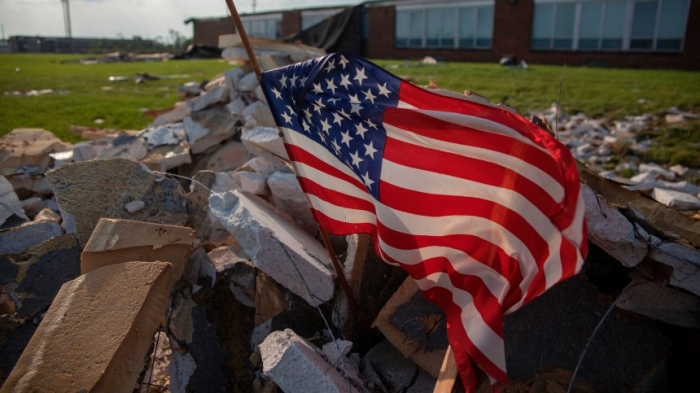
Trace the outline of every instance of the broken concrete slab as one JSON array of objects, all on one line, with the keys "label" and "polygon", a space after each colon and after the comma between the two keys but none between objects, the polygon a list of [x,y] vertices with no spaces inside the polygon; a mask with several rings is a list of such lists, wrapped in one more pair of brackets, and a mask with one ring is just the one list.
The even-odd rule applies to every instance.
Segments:
[{"label": "broken concrete slab", "polygon": [[194,113],[187,117],[183,120],[186,131],[188,140],[192,154],[198,154],[215,145],[235,135],[237,131],[238,117],[232,115],[225,109],[221,107],[214,108]]},{"label": "broken concrete slab", "polygon": [[245,163],[247,159],[247,151],[244,145],[238,141],[230,141],[216,151],[208,160],[206,165],[206,169],[216,172],[223,172],[233,170],[239,167]]},{"label": "broken concrete slab", "polygon": [[669,207],[675,208],[679,210],[695,210],[700,209],[700,198],[683,192],[659,188],[655,188],[652,192],[651,196],[657,201]]},{"label": "broken concrete slab", "polygon": [[230,288],[237,300],[246,306],[251,307],[255,307],[255,294],[256,268],[248,259],[239,244],[234,246],[225,246],[216,248],[208,253],[209,258],[213,264],[216,271],[217,275],[225,274],[230,282]]},{"label": "broken concrete slab", "polygon": [[[124,218],[132,220],[175,225],[184,225],[188,218],[182,191],[178,182],[172,179],[158,178],[142,164],[124,159],[91,161],[69,164],[46,174],[54,186],[58,204],[68,233],[76,233],[81,244],[86,244],[100,218]],[[134,213],[128,213],[124,207],[128,202],[139,200],[145,202],[145,208]]]},{"label": "broken concrete slab", "polygon": [[253,158],[242,165],[238,170],[256,172],[268,176],[274,172],[279,171],[281,172],[294,173],[290,166],[284,161],[276,157],[272,154],[268,152],[265,152],[260,155]]},{"label": "broken concrete slab", "polygon": [[666,287],[657,283],[636,278],[622,292],[615,305],[619,308],[673,325],[691,329],[700,329],[700,299],[696,296]]},{"label": "broken concrete slab", "polygon": [[21,175],[15,175],[7,177],[18,196],[23,195],[36,195],[47,196],[52,195],[53,192],[50,184],[48,180],[43,174],[39,176],[34,176],[27,174],[23,174]]},{"label": "broken concrete slab", "polygon": [[2,230],[0,230],[0,255],[7,254],[19,253],[42,242],[51,238],[59,236],[63,234],[61,226],[54,222],[28,222],[19,226]]},{"label": "broken concrete slab", "polygon": [[255,172],[236,171],[234,174],[234,178],[241,188],[246,191],[258,195],[269,195],[269,190],[267,186],[267,180],[265,176],[261,174]]},{"label": "broken concrete slab", "polygon": [[217,278],[217,272],[212,262],[204,249],[200,247],[195,250],[190,256],[184,274],[185,280],[194,286],[201,287],[212,287],[215,285]]},{"label": "broken concrete slab", "polygon": [[172,354],[171,361],[168,367],[168,372],[170,376],[170,381],[169,388],[171,393],[186,393],[190,378],[194,373],[197,367],[197,366],[191,354],[181,349],[174,349]]},{"label": "broken concrete slab", "polygon": [[277,127],[269,107],[264,102],[257,101],[246,107],[243,114],[247,128],[264,127]]},{"label": "broken concrete slab", "polygon": [[11,175],[20,172],[20,168],[26,168],[22,171],[36,173],[42,173],[50,166],[52,158],[48,154],[63,151],[70,149],[70,145],[62,142],[50,132],[42,129],[24,128],[15,129],[6,135],[0,138],[0,175]]},{"label": "broken concrete slab", "polygon": [[668,170],[658,165],[654,164],[650,164],[642,163],[639,167],[639,173],[654,173],[668,180],[673,180],[676,175],[673,171]]},{"label": "broken concrete slab", "polygon": [[327,252],[318,241],[293,224],[282,218],[274,207],[252,194],[244,191],[235,190],[221,195],[212,195],[209,200],[210,208],[228,231],[234,235],[255,265],[291,291],[313,305],[330,300],[334,292],[334,274],[330,267],[330,262]]},{"label": "broken concrete slab", "polygon": [[674,243],[662,242],[651,248],[648,257],[652,260],[671,267],[673,269],[670,278],[669,285],[686,290],[700,297],[700,253],[693,249]]},{"label": "broken concrete slab", "polygon": [[[272,278],[261,270],[257,270],[255,280],[255,293],[254,300],[256,312],[254,322],[254,326],[260,326],[281,313],[291,308],[291,301],[286,290]],[[268,335],[265,333],[260,341]],[[269,328],[266,332],[270,332]]]},{"label": "broken concrete slab", "polygon": [[159,126],[151,126],[142,131],[142,132],[138,135],[146,140],[149,150],[159,146],[168,145],[177,145],[186,138],[185,129],[183,123],[176,123],[174,124],[167,124]]},{"label": "broken concrete slab", "polygon": [[349,353],[352,348],[353,344],[352,342],[345,340],[338,339],[334,341],[324,344],[322,348],[323,353],[325,357],[330,364],[335,367],[339,366],[341,362],[341,358],[345,358]]},{"label": "broken concrete slab", "polygon": [[240,92],[247,93],[254,92],[259,85],[257,77],[254,72],[250,72],[242,77],[238,83],[237,87]]},{"label": "broken concrete slab", "polygon": [[0,176],[0,226],[13,214],[27,221],[28,219],[18,198],[11,183],[3,176]]},{"label": "broken concrete slab", "polygon": [[[317,353],[317,349],[297,335],[290,329],[271,333],[259,347],[261,353],[263,365],[263,372],[269,376],[283,391],[310,391],[339,392],[358,391],[355,387],[351,385],[329,364]],[[305,378],[298,378],[302,374]]]},{"label": "broken concrete slab", "polygon": [[132,201],[128,203],[124,206],[126,210],[130,213],[134,213],[138,211],[143,209],[145,206],[145,202],[138,200],[136,201]]},{"label": "broken concrete slab", "polygon": [[230,92],[229,88],[225,83],[213,89],[208,91],[201,95],[189,100],[188,103],[194,113],[216,105],[227,103],[230,99]]},{"label": "broken concrete slab", "polygon": [[289,162],[289,158],[285,149],[283,139],[279,134],[279,130],[275,127],[256,127],[250,130],[244,130],[242,134],[241,139],[251,153],[257,156],[262,154],[266,151]]},{"label": "broken concrete slab", "polygon": [[176,292],[173,296],[170,318],[168,326],[172,334],[176,340],[182,343],[191,343],[193,338],[194,330],[192,315],[192,311],[197,304],[193,301],[189,290],[187,289],[180,292]]},{"label": "broken concrete slab", "polygon": [[118,219],[101,218],[99,221],[89,239],[81,255],[81,274],[85,274],[105,266],[137,260],[144,262],[151,262],[158,261],[172,263],[176,281],[180,278],[193,248],[195,237],[194,231],[190,228],[179,226]]},{"label": "broken concrete slab", "polygon": [[51,303],[62,285],[80,275],[80,247],[74,235],[64,235],[49,239],[19,254],[12,254],[0,256],[0,265],[1,269],[0,282],[4,286],[4,290],[10,297],[15,304],[16,314],[19,318],[31,317],[45,310]]},{"label": "broken concrete slab", "polygon": [[192,107],[186,103],[184,103],[175,106],[171,111],[161,114],[153,121],[152,126],[160,126],[171,123],[181,122],[185,117],[189,116],[192,112]]},{"label": "broken concrete slab", "polygon": [[163,172],[192,162],[189,145],[185,140],[176,145],[165,145],[153,148],[142,161],[145,164],[151,169]]},{"label": "broken concrete slab", "polygon": [[143,369],[145,357],[155,330],[164,319],[173,283],[170,263],[161,262],[128,262],[99,269],[63,285],[46,315],[2,388],[2,392],[19,391],[99,391],[132,392],[138,376]]},{"label": "broken concrete slab", "polygon": [[368,351],[362,359],[363,371],[365,381],[371,391],[394,392],[402,391],[415,393],[433,391],[436,383],[436,379],[423,370],[393,347],[389,341],[383,340]]},{"label": "broken concrete slab", "polygon": [[146,157],[148,150],[145,139],[135,135],[121,135],[114,139],[111,145],[100,152],[96,158],[100,160],[119,158],[138,161]]},{"label": "broken concrete slab", "polygon": [[318,230],[317,224],[312,214],[305,195],[294,173],[276,171],[267,178],[267,184],[270,190],[273,201],[276,207],[290,216],[294,221],[298,225],[308,233],[314,236]]},{"label": "broken concrete slab", "polygon": [[628,267],[634,267],[646,256],[648,249],[646,242],[636,236],[633,224],[615,208],[610,205],[604,197],[598,195],[588,187],[582,184],[582,191],[586,208],[585,217],[590,239],[624,265]]}]

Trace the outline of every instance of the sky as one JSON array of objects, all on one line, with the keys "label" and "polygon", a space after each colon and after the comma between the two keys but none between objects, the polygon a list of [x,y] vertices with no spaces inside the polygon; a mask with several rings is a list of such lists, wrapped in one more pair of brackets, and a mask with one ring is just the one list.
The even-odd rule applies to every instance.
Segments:
[{"label": "sky", "polygon": [[[188,37],[193,35],[193,25],[185,25],[184,20],[191,17],[216,17],[228,15],[225,0],[70,0],[70,10],[73,37],[96,37],[109,38],[121,36],[127,38],[137,35],[146,38],[167,37],[170,29],[175,30]],[[5,38],[15,35],[65,36],[62,0],[0,0],[0,23],[4,28]],[[360,0],[258,0],[257,11],[262,11],[332,5],[358,4]],[[252,11],[252,0],[233,0],[240,14]]]}]

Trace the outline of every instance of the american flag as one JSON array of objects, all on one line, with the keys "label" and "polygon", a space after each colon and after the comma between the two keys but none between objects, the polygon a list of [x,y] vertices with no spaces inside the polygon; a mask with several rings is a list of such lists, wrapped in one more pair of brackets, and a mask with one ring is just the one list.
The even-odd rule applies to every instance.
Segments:
[{"label": "american flag", "polygon": [[273,114],[284,135],[286,149],[310,202],[315,219],[328,231],[337,235],[367,233],[373,236],[377,254],[388,263],[401,265],[417,283],[426,298],[441,306],[447,314],[448,336],[465,387],[474,391],[477,381],[473,364],[486,372],[492,384],[507,384],[502,317],[527,303],[554,284],[579,272],[586,254],[584,208],[577,171],[571,153],[548,132],[519,115],[497,107],[437,94],[410,84],[370,62],[346,53],[338,53],[262,73],[262,87]]}]

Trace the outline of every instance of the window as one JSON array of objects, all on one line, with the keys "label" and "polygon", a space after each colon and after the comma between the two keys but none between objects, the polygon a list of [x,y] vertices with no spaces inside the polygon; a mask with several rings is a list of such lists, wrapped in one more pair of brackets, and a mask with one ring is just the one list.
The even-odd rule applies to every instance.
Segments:
[{"label": "window", "polygon": [[302,30],[306,30],[306,29],[315,25],[326,19],[343,11],[342,9],[333,9],[331,10],[303,11],[301,15],[302,21]]},{"label": "window", "polygon": [[249,16],[242,17],[242,22],[247,33],[251,36],[261,37],[275,39],[280,37],[281,14],[275,14],[271,15]]},{"label": "window", "polygon": [[690,0],[535,0],[531,45],[533,49],[599,51],[681,51],[683,46]]},{"label": "window", "polygon": [[396,47],[403,48],[490,48],[492,39],[493,25],[493,1],[477,1],[463,4],[437,4],[425,6],[398,7],[396,11],[395,40]]}]

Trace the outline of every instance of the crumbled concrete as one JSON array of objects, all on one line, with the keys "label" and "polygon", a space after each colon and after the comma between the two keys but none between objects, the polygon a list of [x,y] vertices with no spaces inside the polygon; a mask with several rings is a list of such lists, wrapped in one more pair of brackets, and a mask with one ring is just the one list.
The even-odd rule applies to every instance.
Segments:
[{"label": "crumbled concrete", "polygon": [[163,172],[192,162],[189,145],[187,142],[183,141],[176,145],[165,145],[157,147],[151,150],[142,161],[145,164],[151,169]]},{"label": "crumbled concrete", "polygon": [[197,112],[216,105],[221,104],[227,103],[229,101],[229,97],[230,91],[228,86],[224,84],[204,93],[203,94],[188,101],[188,105],[190,105],[193,112]]},{"label": "crumbled concrete", "polygon": [[149,150],[159,146],[168,145],[176,145],[185,139],[185,129],[183,123],[176,123],[174,124],[168,124],[160,126],[152,126],[142,131],[142,132],[138,135],[146,140]]},{"label": "crumbled concrete", "polygon": [[[179,184],[176,180],[158,178],[141,164],[129,160],[115,159],[91,161],[69,164],[48,173],[48,177],[54,186],[56,198],[68,233],[76,233],[81,244],[86,244],[100,218],[123,218],[139,221],[178,225],[182,225],[188,220],[184,200]],[[135,200],[145,201],[146,208],[134,213],[127,212],[123,205]]]},{"label": "crumbled concrete", "polygon": [[170,111],[162,114],[157,117],[152,124],[152,126],[161,126],[166,124],[179,122],[192,113],[192,107],[184,102],[183,104],[177,105]]},{"label": "crumbled concrete", "polygon": [[261,155],[265,150],[288,161],[289,158],[284,147],[284,142],[276,127],[257,127],[250,130],[244,130],[241,139],[250,152],[255,155]]},{"label": "crumbled concrete", "polygon": [[97,159],[102,160],[113,159],[118,158],[138,161],[146,157],[148,150],[145,139],[138,136],[125,135],[121,135],[112,141],[112,145],[104,149],[98,154]]},{"label": "crumbled concrete", "polygon": [[214,108],[194,113],[184,118],[184,123],[188,140],[192,154],[198,154],[215,145],[235,135],[237,128],[238,118],[232,115],[225,109],[221,107]]},{"label": "crumbled concrete", "polygon": [[602,197],[597,196],[589,187],[582,185],[582,192],[584,197],[586,209],[585,217],[590,239],[624,265],[630,267],[636,266],[647,254],[647,245],[645,241],[636,237],[634,227],[625,217],[614,208]]},{"label": "crumbled concrete", "polygon": [[270,190],[273,201],[276,207],[290,216],[294,221],[298,225],[308,233],[314,235],[317,231],[317,224],[312,214],[308,204],[307,199],[297,179],[296,174],[287,172],[282,172],[278,171],[270,175],[267,179],[267,184]]},{"label": "crumbled concrete", "polygon": [[0,257],[0,282],[15,304],[16,315],[21,318],[31,317],[43,311],[51,304],[59,289],[64,283],[77,277],[80,273],[80,248],[74,235],[62,235],[47,240],[19,254],[7,254]]},{"label": "crumbled concrete", "polygon": [[265,127],[277,127],[269,107],[264,103],[258,101],[246,107],[243,114],[246,124],[246,128]]},{"label": "crumbled concrete", "polygon": [[14,214],[21,218],[26,220],[28,219],[18,198],[11,184],[4,176],[0,176],[0,226],[12,215]]},{"label": "crumbled concrete", "polygon": [[16,227],[0,230],[0,254],[6,254],[19,253],[48,239],[62,235],[62,228],[56,222],[28,222]]},{"label": "crumbled concrete", "polygon": [[269,195],[269,190],[267,184],[267,180],[265,176],[261,174],[254,172],[238,171],[234,173],[234,178],[241,188],[246,191],[258,195]]},{"label": "crumbled concrete", "polygon": [[38,212],[33,221],[36,222],[48,222],[59,223],[61,218],[60,215],[53,210],[49,208],[45,208]]},{"label": "crumbled concrete", "polygon": [[700,299],[696,296],[666,287],[658,283],[648,281],[638,280],[632,282],[621,294],[616,303],[616,307],[673,325],[691,329],[700,329]]},{"label": "crumbled concrete", "polygon": [[333,273],[330,267],[330,261],[326,251],[318,241],[299,228],[282,218],[272,206],[254,195],[244,191],[235,190],[221,195],[212,195],[209,200],[211,210],[231,234],[233,234],[256,266],[292,292],[303,298],[313,306],[319,301],[327,301],[332,298],[334,291]]},{"label": "crumbled concrete", "polygon": [[261,353],[263,365],[263,372],[267,375],[284,391],[310,391],[339,392],[358,391],[355,387],[351,385],[329,364],[317,353],[318,349],[314,348],[291,330],[288,329],[271,333],[259,347]]},{"label": "crumbled concrete", "polygon": [[683,192],[659,188],[655,188],[652,192],[652,197],[659,202],[667,206],[681,210],[695,210],[700,209],[700,198]]},{"label": "crumbled concrete", "polygon": [[206,166],[206,169],[216,172],[221,172],[233,170],[244,164],[247,159],[247,151],[245,147],[241,142],[236,141],[232,141],[227,143],[214,153],[209,159]]},{"label": "crumbled concrete", "polygon": [[48,154],[62,151],[69,150],[70,145],[62,142],[50,132],[42,129],[21,128],[15,129],[6,135],[0,138],[0,175],[10,175],[21,172],[19,170],[37,173],[42,173],[50,166],[52,158]]},{"label": "crumbled concrete", "polygon": [[324,344],[322,348],[323,353],[328,362],[335,367],[339,366],[341,362],[341,358],[345,358],[348,354],[352,348],[353,344],[352,342],[340,339]]},{"label": "crumbled concrete", "polygon": [[134,213],[138,211],[143,209],[145,206],[145,202],[138,200],[134,201],[132,201],[126,204],[125,205],[125,209],[130,213]]},{"label": "crumbled concrete", "polygon": [[52,305],[2,388],[2,392],[17,391],[132,391],[143,368],[144,360],[155,330],[164,319],[173,283],[170,264],[163,262],[130,262],[106,267],[87,274],[63,285]]}]

